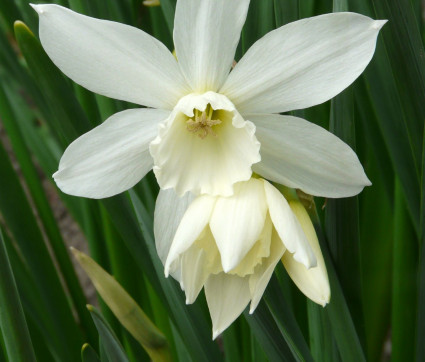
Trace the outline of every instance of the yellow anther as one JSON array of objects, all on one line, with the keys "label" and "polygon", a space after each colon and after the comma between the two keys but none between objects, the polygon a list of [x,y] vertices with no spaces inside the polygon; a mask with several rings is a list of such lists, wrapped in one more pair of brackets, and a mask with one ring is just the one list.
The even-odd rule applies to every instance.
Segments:
[{"label": "yellow anther", "polygon": [[186,121],[186,127],[188,131],[197,134],[202,140],[210,134],[214,137],[218,137],[217,136],[212,127],[222,123],[219,119],[216,120],[212,119],[213,110],[210,106],[208,110],[208,116],[207,113],[207,109],[200,114],[199,115],[200,111],[195,110],[195,114],[194,119],[192,118]]}]

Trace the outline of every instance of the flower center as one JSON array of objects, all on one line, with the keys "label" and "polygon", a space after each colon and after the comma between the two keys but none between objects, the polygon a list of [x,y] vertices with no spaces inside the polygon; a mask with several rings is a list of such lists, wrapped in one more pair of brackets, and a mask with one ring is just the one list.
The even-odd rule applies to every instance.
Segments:
[{"label": "flower center", "polygon": [[195,134],[202,139],[206,138],[209,134],[217,138],[217,134],[214,132],[213,127],[222,123],[222,121],[218,119],[213,119],[215,113],[213,109],[209,103],[205,110],[201,111],[194,109],[194,116],[186,121],[186,129],[190,132]]}]

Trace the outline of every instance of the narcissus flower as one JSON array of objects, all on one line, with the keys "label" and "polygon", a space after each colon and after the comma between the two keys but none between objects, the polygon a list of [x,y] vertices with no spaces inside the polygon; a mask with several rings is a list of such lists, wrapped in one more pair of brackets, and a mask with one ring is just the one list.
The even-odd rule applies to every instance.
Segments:
[{"label": "narcissus flower", "polygon": [[[234,187],[234,195],[227,197],[201,195],[194,199],[189,194],[180,199],[172,190],[160,191],[155,210],[155,236],[158,253],[165,266],[165,276],[171,274],[179,281],[186,295],[186,303],[193,303],[202,289],[204,289],[213,324],[213,339],[229,326],[242,312],[250,301],[250,313],[253,313],[259,303],[276,265],[281,259],[289,274],[304,293],[317,303],[324,305],[329,301],[330,293],[326,270],[314,230],[308,229],[306,235],[296,215],[303,215],[299,204],[295,214],[282,194],[273,186],[263,179],[252,178],[248,181],[237,183]],[[305,220],[301,218],[303,225]]]},{"label": "narcissus flower", "polygon": [[374,52],[378,32],[384,23],[355,13],[334,13],[297,21],[270,32],[254,44],[231,71],[234,56],[250,0],[178,0],[175,14],[174,43],[178,62],[162,43],[139,29],[119,23],[91,18],[56,5],[33,5],[40,17],[40,37],[43,47],[53,61],[68,77],[89,90],[110,97],[135,103],[149,108],[127,110],[113,115],[102,124],[73,142],[64,153],[54,177],[59,187],[66,193],[93,198],[108,197],[133,187],[152,167],[162,189],[174,189],[179,196],[190,190],[194,194],[232,195],[234,183],[249,180],[253,170],[268,179],[318,196],[345,197],[359,193],[369,182],[355,153],[343,142],[325,130],[302,119],[277,114],[319,104],[332,98],[352,83],[366,67]]}]

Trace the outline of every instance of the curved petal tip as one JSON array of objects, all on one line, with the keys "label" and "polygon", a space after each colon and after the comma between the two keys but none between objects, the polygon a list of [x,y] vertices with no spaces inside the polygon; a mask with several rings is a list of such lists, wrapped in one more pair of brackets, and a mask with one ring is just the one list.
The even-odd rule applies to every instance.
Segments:
[{"label": "curved petal tip", "polygon": [[376,20],[375,22],[374,20],[372,27],[377,30],[379,30],[389,21],[387,20]]}]

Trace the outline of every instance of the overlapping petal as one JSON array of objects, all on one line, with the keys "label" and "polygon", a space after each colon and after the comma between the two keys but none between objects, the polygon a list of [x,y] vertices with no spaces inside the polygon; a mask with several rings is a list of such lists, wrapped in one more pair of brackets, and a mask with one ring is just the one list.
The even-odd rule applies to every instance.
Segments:
[{"label": "overlapping petal", "polygon": [[213,340],[232,323],[243,311],[249,302],[250,298],[250,293],[248,279],[233,275],[222,273],[210,276],[205,285],[205,294],[213,325]]},{"label": "overlapping petal", "polygon": [[378,32],[385,22],[373,20],[365,16],[353,13],[333,13],[305,19],[290,23],[267,34],[253,45],[239,62],[231,73],[220,91],[231,99],[241,113],[277,113],[309,107],[325,102],[339,93],[351,84],[363,71],[373,56]]},{"label": "overlapping petal", "polygon": [[181,284],[186,296],[186,304],[190,304],[194,302],[202,289],[209,275],[207,268],[205,267],[207,262],[206,260],[207,256],[204,250],[195,247],[191,247],[181,256]]},{"label": "overlapping petal", "polygon": [[307,212],[301,203],[293,201],[289,205],[302,226],[315,255],[317,260],[317,266],[308,270],[301,264],[295,261],[290,254],[286,253],[282,256],[282,261],[290,277],[301,291],[309,298],[320,305],[325,306],[330,301],[330,287],[326,268],[314,227],[309,217]]},{"label": "overlapping petal", "polygon": [[[279,236],[275,230],[272,231],[270,250],[270,256],[266,259],[256,268],[255,272],[249,279],[249,284],[251,296],[251,300],[249,313],[252,314],[255,310],[260,302],[266,288],[273,274],[275,268],[285,251],[285,248]],[[304,267],[301,263],[295,262],[303,267]],[[287,254],[293,259],[291,254],[287,253]]]},{"label": "overlapping petal", "polygon": [[178,0],[176,7],[174,30],[174,41],[178,60],[183,73],[194,92],[217,91],[224,82],[231,68],[242,27],[245,21],[248,8],[249,0],[240,0],[236,1],[222,0]]},{"label": "overlapping petal", "polygon": [[167,48],[158,40],[137,28],[115,22],[97,19],[82,15],[57,5],[33,5],[40,18],[40,38],[44,49],[55,64],[69,77],[82,86],[96,93],[146,106],[171,110],[177,102],[179,98],[188,93],[188,87],[176,61]]},{"label": "overlapping petal", "polygon": [[320,127],[303,119],[290,116],[274,115],[251,115],[246,116],[255,123],[257,128],[256,135],[260,142],[262,162],[253,166],[253,170],[264,177],[275,182],[294,188],[298,188],[309,194],[332,198],[353,196],[362,191],[364,187],[371,184],[364,172],[363,168],[354,151],[336,136]]},{"label": "overlapping petal", "polygon": [[210,226],[220,253],[224,272],[228,272],[237,266],[250,250],[259,238],[264,226],[267,210],[267,206],[264,192],[263,181],[252,179],[248,182],[242,182],[235,185],[234,190],[234,194],[230,197],[224,197],[218,198],[211,216]]},{"label": "overlapping petal", "polygon": [[[187,193],[182,197],[178,197],[174,190],[160,190],[155,204],[154,221],[154,232],[156,249],[159,257],[164,265],[177,229],[185,212],[194,198],[193,194]],[[180,280],[180,269],[177,267],[175,271],[171,272],[172,275],[175,279]]]},{"label": "overlapping petal", "polygon": [[107,119],[104,123],[78,138],[67,148],[60,161],[58,170],[53,176],[58,186],[63,192],[74,195],[97,199],[112,196],[128,189],[135,185],[152,167],[153,161],[149,153],[149,144],[155,136],[159,122],[164,120],[169,115],[169,111],[146,109],[130,109],[116,114]]},{"label": "overlapping petal", "polygon": [[316,266],[316,259],[314,254],[298,221],[292,212],[286,199],[278,190],[265,180],[263,180],[264,184],[265,193],[271,219],[276,230],[281,240],[288,251],[293,254],[293,258],[299,263],[302,263],[306,268],[310,268]]},{"label": "overlapping petal", "polygon": [[190,204],[182,218],[171,245],[167,259],[165,263],[165,274],[167,277],[172,264],[179,256],[179,255],[187,250],[200,235],[207,225],[216,201],[212,196],[204,195],[197,198]]}]

